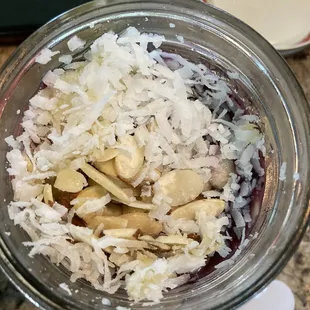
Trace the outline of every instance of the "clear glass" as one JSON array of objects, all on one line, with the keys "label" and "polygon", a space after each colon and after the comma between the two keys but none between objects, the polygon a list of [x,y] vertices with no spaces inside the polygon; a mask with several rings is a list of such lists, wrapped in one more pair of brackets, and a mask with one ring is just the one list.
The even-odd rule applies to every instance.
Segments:
[{"label": "clear glass", "polygon": [[[251,232],[258,232],[258,237],[250,242],[233,266],[210,274],[193,283],[188,284],[166,293],[161,304],[153,306],[152,309],[232,309],[243,302],[271,281],[286,263],[297,247],[307,223],[309,201],[310,149],[309,107],[299,84],[283,59],[260,35],[240,21],[221,11],[196,1],[180,0],[174,4],[167,0],[145,1],[107,0],[91,2],[58,17],[41,28],[19,47],[0,72],[0,129],[3,136],[19,133],[22,114],[17,115],[15,111],[27,109],[29,99],[37,90],[43,76],[47,71],[60,65],[56,57],[45,66],[35,63],[34,58],[44,46],[68,54],[66,42],[73,34],[77,34],[89,44],[96,38],[106,31],[122,32],[129,25],[137,27],[140,31],[153,32],[165,35],[164,50],[175,51],[195,62],[207,63],[222,75],[228,70],[240,72],[240,80],[231,81],[233,87],[237,87],[244,100],[244,105],[261,116],[261,127],[265,134],[268,153],[266,160],[266,188],[258,218]],[[28,251],[20,242],[28,240],[27,234],[9,220],[6,204],[13,197],[9,178],[5,168],[7,147],[2,138],[0,144],[0,153],[2,189],[0,193],[1,208],[0,217],[2,224],[0,230],[0,266],[15,284],[32,302],[44,309],[113,309],[118,305],[134,309],[145,309],[142,304],[132,305],[123,290],[112,296],[95,290],[86,281],[69,282],[69,274],[65,269],[51,264],[45,257],[37,256],[32,259],[27,255]],[[287,162],[287,182],[279,182],[279,167],[283,161]],[[58,286],[63,282],[69,284],[72,291],[80,290],[70,296]],[[102,306],[101,297],[108,297],[112,303],[112,307]],[[175,34],[184,36],[184,44],[178,41]],[[294,171],[300,174],[299,182],[293,179]],[[97,23],[93,29],[89,27],[92,22]],[[170,28],[169,23],[174,23],[176,28]],[[6,236],[5,231],[11,231],[11,236]],[[80,58],[81,52],[74,59]]]}]

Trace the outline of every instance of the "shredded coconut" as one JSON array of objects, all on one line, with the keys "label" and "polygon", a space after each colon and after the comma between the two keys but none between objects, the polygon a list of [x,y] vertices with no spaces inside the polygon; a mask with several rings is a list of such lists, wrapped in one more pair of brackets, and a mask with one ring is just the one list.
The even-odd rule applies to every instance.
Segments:
[{"label": "shredded coconut", "polygon": [[298,179],[299,181],[300,176],[301,175],[297,172],[296,171],[293,175],[293,179],[297,181]]},{"label": "shredded coconut", "polygon": [[58,285],[60,286],[59,287],[64,290],[65,290],[71,297],[72,293],[69,287],[66,283],[62,283]]},{"label": "shredded coconut", "polygon": [[279,180],[284,181],[286,180],[286,175],[287,163],[285,162],[283,162],[280,168]]},{"label": "shredded coconut", "polygon": [[72,56],[70,55],[63,55],[59,57],[59,61],[63,63],[68,65],[69,64],[72,62]]},{"label": "shredded coconut", "polygon": [[[30,248],[30,256],[41,254],[46,256],[57,265],[62,265],[71,272],[70,281],[85,279],[97,289],[113,295],[123,284],[131,301],[136,302],[147,300],[155,304],[163,298],[163,293],[189,281],[189,275],[203,266],[216,252],[223,258],[232,257],[217,266],[229,265],[235,261],[249,240],[245,238],[245,228],[251,226],[250,205],[253,190],[259,187],[264,171],[260,164],[260,153],[265,153],[265,140],[257,125],[258,116],[248,115],[231,100],[232,91],[222,77],[218,76],[204,64],[193,64],[179,55],[162,51],[160,47],[165,38],[156,34],[140,33],[136,28],[130,27],[120,35],[109,32],[96,39],[80,61],[72,62],[72,55],[61,55],[58,60],[66,65],[49,72],[42,78],[45,85],[30,101],[21,123],[24,132],[18,137],[9,136],[5,140],[10,147],[7,157],[15,200],[9,203],[8,210],[10,218],[28,233],[30,240],[23,244]],[[162,186],[161,182],[169,172],[189,170],[196,181],[175,179]],[[227,244],[231,238],[227,233],[228,226],[234,230],[241,243],[234,254]],[[75,36],[68,41],[68,47],[71,52],[82,48],[87,43]],[[45,49],[36,57],[45,63],[58,53]],[[141,225],[131,229],[133,210]],[[71,295],[68,285],[63,283],[59,286]],[[228,78],[237,78],[236,73],[227,72]],[[110,300],[103,298],[101,304],[110,305]],[[176,39],[183,43],[185,39],[177,34]],[[194,205],[198,201],[203,206],[198,209]],[[192,189],[197,192],[187,199]],[[74,175],[74,182],[70,182],[70,175]],[[189,185],[182,191],[182,183]],[[186,210],[177,217],[179,210]],[[225,161],[231,164],[225,168]],[[153,228],[158,232],[151,234]]]},{"label": "shredded coconut", "polygon": [[86,42],[81,39],[75,35],[76,36],[74,36],[70,39],[69,40],[67,43],[68,47],[70,51],[74,51],[83,47],[84,47],[84,46]]},{"label": "shredded coconut", "polygon": [[44,48],[35,59],[35,62],[46,65],[51,60],[53,56],[60,53],[59,51],[52,52],[50,49],[46,48]]},{"label": "shredded coconut", "polygon": [[103,305],[111,306],[111,304],[110,300],[106,298],[102,298],[102,300],[101,301]]}]

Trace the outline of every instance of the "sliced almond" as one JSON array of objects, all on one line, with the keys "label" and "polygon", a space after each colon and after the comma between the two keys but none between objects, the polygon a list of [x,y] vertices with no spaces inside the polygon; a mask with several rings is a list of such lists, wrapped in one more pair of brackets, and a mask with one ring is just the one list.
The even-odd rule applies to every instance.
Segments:
[{"label": "sliced almond", "polygon": [[115,164],[114,159],[112,159],[107,161],[101,162],[97,162],[99,161],[94,162],[94,165],[99,171],[104,173],[108,175],[113,177],[117,177],[117,172],[115,168]]},{"label": "sliced almond", "polygon": [[126,135],[120,139],[121,144],[130,149],[130,154],[120,153],[115,158],[115,167],[118,175],[125,179],[130,179],[137,175],[141,169],[144,161],[144,149],[139,147],[134,136]]},{"label": "sliced almond", "polygon": [[138,237],[139,240],[145,241],[149,243],[149,244],[154,246],[162,250],[163,250],[167,251],[171,249],[171,247],[161,242],[159,242],[151,236],[149,235],[146,235]]},{"label": "sliced almond", "polygon": [[54,200],[52,190],[52,186],[49,184],[45,184],[43,190],[44,203],[49,205],[54,203]]},{"label": "sliced almond", "polygon": [[111,254],[113,253],[113,247],[111,246],[107,247],[102,250],[108,253]]},{"label": "sliced almond", "polygon": [[168,236],[160,236],[154,240],[158,241],[156,242],[159,242],[170,245],[187,245],[188,243],[188,238],[178,235],[170,235]]},{"label": "sliced almond", "polygon": [[106,149],[105,148],[103,155],[98,158],[97,161],[99,162],[103,162],[108,161],[116,157],[120,152],[118,149],[110,148]]},{"label": "sliced almond", "polygon": [[134,213],[143,213],[147,212],[147,210],[138,208],[134,208],[126,205],[122,205],[122,212],[123,214]]},{"label": "sliced almond", "polygon": [[174,170],[169,172],[164,175],[158,180],[162,193],[172,199],[171,206],[177,206],[185,204],[195,199],[202,192],[203,188],[203,180],[199,174],[192,170]]},{"label": "sliced almond", "polygon": [[212,175],[210,181],[209,181],[212,186],[217,189],[222,189],[228,181],[230,173],[234,173],[235,172],[235,168],[234,163],[232,160],[225,159],[220,162],[220,163],[218,167],[213,170],[212,171]]},{"label": "sliced almond", "polygon": [[148,241],[146,242],[151,241],[155,241],[155,240],[152,236],[148,235],[141,235],[143,236],[139,236],[138,239],[144,241]]},{"label": "sliced almond", "polygon": [[129,262],[133,260],[133,259],[130,255],[126,254],[121,254],[113,252],[112,252],[110,256],[109,257],[110,262],[111,262],[118,266],[122,266],[124,264]]},{"label": "sliced almond", "polygon": [[[153,170],[147,174],[139,185],[149,184],[153,184],[155,182],[160,178],[161,174],[159,170],[157,169],[155,169]],[[126,182],[129,184],[135,184],[135,183],[140,177],[140,172],[133,177],[131,178],[123,178],[125,182]]]},{"label": "sliced almond", "polygon": [[[158,257],[154,254],[148,251],[147,250],[148,255],[142,254],[141,252],[137,252],[137,256],[136,259],[142,262],[143,262],[143,264],[147,265],[151,265],[157,258]],[[146,251],[145,249],[144,252]],[[154,256],[151,256],[152,255]]]},{"label": "sliced almond", "polygon": [[107,177],[106,175],[100,172],[90,165],[86,163],[81,169],[85,174],[107,190],[112,194],[123,201],[129,202],[130,201],[130,197],[124,192],[122,188],[119,187],[116,183],[117,182],[113,182],[112,178]]},{"label": "sliced almond", "polygon": [[115,204],[111,202],[106,205],[106,206],[103,210],[102,216],[119,216],[123,214],[122,210],[122,206],[118,204]]},{"label": "sliced almond", "polygon": [[85,202],[91,199],[99,199],[106,195],[108,193],[106,189],[99,185],[95,185],[86,188],[80,192],[76,198],[80,201],[74,205],[74,208],[77,209],[82,206]]},{"label": "sliced almond", "polygon": [[107,176],[111,181],[124,190],[124,191],[129,197],[136,196],[134,197],[140,196],[140,190],[139,188],[135,188],[130,185],[130,184],[123,181],[116,177],[111,176]]},{"label": "sliced almond", "polygon": [[103,224],[104,229],[113,229],[126,228],[127,226],[128,220],[125,218],[118,217],[112,216],[95,216],[87,220],[86,218],[86,220],[88,227],[95,230],[100,224]]},{"label": "sliced almond", "polygon": [[68,192],[71,193],[76,193],[82,190],[87,184],[87,182],[83,174],[80,173],[72,169],[67,168],[60,171],[57,175],[54,185],[54,187],[62,191]]},{"label": "sliced almond", "polygon": [[26,153],[24,153],[22,154],[24,158],[27,163],[27,171],[29,172],[33,172],[33,164],[30,159]]},{"label": "sliced almond", "polygon": [[130,207],[136,208],[136,209],[151,210],[155,209],[156,207],[155,205],[151,203],[147,203],[142,201],[138,201],[138,200],[128,203],[125,202],[116,198],[117,197],[112,197],[112,200],[128,205]]},{"label": "sliced almond", "polygon": [[124,228],[120,229],[106,229],[103,231],[104,235],[109,236],[120,238],[133,238],[136,233],[138,229],[130,228]]},{"label": "sliced almond", "polygon": [[197,210],[198,211],[202,211],[206,212],[207,215],[213,216],[217,216],[222,212],[223,212],[225,207],[225,203],[223,200],[217,199],[201,199],[203,200],[198,200],[190,203],[178,208],[173,211],[172,210],[171,216],[175,219],[181,219],[181,218],[189,220],[195,220]]},{"label": "sliced almond", "polygon": [[169,245],[159,242],[155,241],[150,241],[149,244],[153,246],[154,246],[160,250],[164,251],[168,251],[172,249],[171,248]]},{"label": "sliced almond", "polygon": [[89,244],[91,247],[92,245],[92,238],[98,239],[97,237],[93,235],[93,231],[92,230],[85,227],[79,227],[71,224],[69,225],[68,225],[70,233],[74,239],[74,240],[83,242]]},{"label": "sliced almond", "polygon": [[128,221],[127,226],[127,228],[133,228],[140,229],[143,234],[145,234],[155,236],[159,234],[162,230],[162,224],[152,218],[150,218],[148,214],[144,213],[127,213],[129,214],[124,214],[119,218],[125,219]]}]

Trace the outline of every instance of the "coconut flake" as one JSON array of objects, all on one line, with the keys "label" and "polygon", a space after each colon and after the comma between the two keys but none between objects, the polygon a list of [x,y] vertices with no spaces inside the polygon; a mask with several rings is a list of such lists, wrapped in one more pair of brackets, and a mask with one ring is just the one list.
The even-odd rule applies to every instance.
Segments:
[{"label": "coconut flake", "polygon": [[67,45],[70,51],[74,51],[83,47],[84,47],[84,46],[86,42],[75,35],[76,36],[71,37],[67,43]]},{"label": "coconut flake", "polygon": [[72,56],[70,55],[63,55],[59,57],[59,61],[63,63],[68,65],[69,64],[72,62]]},{"label": "coconut flake", "polygon": [[279,180],[284,181],[286,180],[286,175],[287,163],[285,162],[283,162],[280,168]]},{"label": "coconut flake", "polygon": [[67,292],[69,295],[70,297],[72,294],[72,293],[69,287],[66,283],[63,283],[59,284],[59,287]]},{"label": "coconut flake", "polygon": [[60,51],[56,51],[54,52],[47,48],[43,48],[45,49],[41,50],[38,56],[36,56],[35,61],[37,63],[43,64],[43,65],[47,64],[51,60],[53,56],[60,53]]},{"label": "coconut flake", "polygon": [[109,299],[107,298],[102,298],[101,302],[102,302],[103,305],[111,306],[111,303]]},{"label": "coconut flake", "polygon": [[296,181],[300,179],[300,174],[297,172],[296,171],[293,175],[293,179]]}]

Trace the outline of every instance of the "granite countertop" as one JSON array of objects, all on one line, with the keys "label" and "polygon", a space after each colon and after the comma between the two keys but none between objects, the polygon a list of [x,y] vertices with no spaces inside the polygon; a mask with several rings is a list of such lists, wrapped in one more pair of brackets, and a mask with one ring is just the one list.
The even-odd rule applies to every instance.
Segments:
[{"label": "granite countertop", "polygon": [[[310,309],[310,230],[309,227],[298,249],[287,265],[279,275],[277,278],[287,284],[292,290],[295,296],[295,301],[296,305],[295,310],[305,310]],[[3,310],[33,310],[37,308],[32,305],[14,288],[0,271],[0,308]],[[310,48],[294,56],[287,59],[290,66],[295,73],[304,90],[310,103]],[[0,46],[0,67],[7,58],[14,50],[16,46]]]}]

